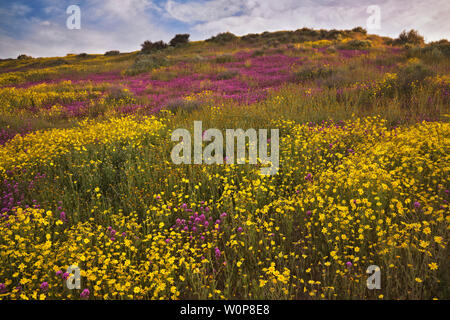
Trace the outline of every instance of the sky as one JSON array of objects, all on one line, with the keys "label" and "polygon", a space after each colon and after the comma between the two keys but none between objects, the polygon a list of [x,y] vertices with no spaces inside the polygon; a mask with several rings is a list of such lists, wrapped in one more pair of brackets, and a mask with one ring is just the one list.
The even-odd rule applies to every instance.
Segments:
[{"label": "sky", "polygon": [[[189,33],[192,40],[202,40],[218,33],[228,31],[238,35],[268,31],[293,30],[305,27],[317,29],[350,29],[360,25],[372,33],[396,38],[402,30],[416,29],[424,36],[426,41],[435,41],[445,38],[450,40],[450,1],[446,0],[254,0],[20,0],[16,1],[0,0],[0,58],[14,58],[21,54],[26,54],[35,57],[64,56],[68,53],[103,53],[109,50],[119,50],[123,52],[140,50],[140,44],[146,40],[156,41],[163,40],[167,42],[177,33]],[[72,5],[77,5],[80,9],[80,29],[69,29],[66,23],[72,12],[67,13],[67,8]],[[367,25],[367,20],[375,13],[367,10],[369,6],[378,6],[380,15],[378,29],[374,23]]]}]

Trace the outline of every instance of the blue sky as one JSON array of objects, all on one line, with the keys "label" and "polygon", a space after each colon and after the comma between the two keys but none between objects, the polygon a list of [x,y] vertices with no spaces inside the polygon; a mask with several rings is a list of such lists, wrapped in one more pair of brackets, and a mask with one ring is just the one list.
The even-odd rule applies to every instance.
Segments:
[{"label": "blue sky", "polygon": [[[191,33],[191,40],[200,40],[220,32],[229,31],[239,35],[279,30],[294,30],[303,27],[333,29],[348,29],[358,26],[366,27],[366,22],[370,14],[366,11],[368,6],[377,5],[380,9],[380,29],[368,29],[369,33],[373,33],[395,37],[404,29],[418,29],[428,42],[450,37],[450,1],[446,0],[339,0],[173,0],[22,0],[16,1],[0,0],[0,58],[16,57],[23,53],[35,56],[63,56],[69,53],[103,53],[108,50],[119,50],[123,52],[138,50],[144,40],[163,40],[168,41],[177,33]],[[66,26],[67,17],[66,10],[69,5],[78,5],[81,10],[81,30],[69,30]]]}]

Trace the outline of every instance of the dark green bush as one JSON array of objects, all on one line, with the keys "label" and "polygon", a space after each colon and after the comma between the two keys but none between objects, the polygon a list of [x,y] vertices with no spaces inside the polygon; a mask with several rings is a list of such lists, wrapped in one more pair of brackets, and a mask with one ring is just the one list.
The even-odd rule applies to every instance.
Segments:
[{"label": "dark green bush", "polygon": [[25,54],[22,54],[18,56],[17,59],[19,60],[32,59],[32,57]]},{"label": "dark green bush", "polygon": [[252,33],[254,34],[248,34],[242,37],[241,36],[241,40],[247,43],[256,43],[260,39],[260,35],[258,34],[256,34]]},{"label": "dark green bush", "polygon": [[145,54],[153,53],[153,52],[162,50],[167,48],[169,46],[161,40],[154,43],[148,40],[147,40],[142,44],[141,45],[141,52]]},{"label": "dark green bush", "polygon": [[367,34],[367,30],[359,26],[354,28],[350,31],[363,34],[365,34],[363,35]]},{"label": "dark green bush", "polygon": [[236,40],[238,39],[238,37],[232,33],[228,32],[224,32],[226,33],[220,33],[206,40],[208,42],[220,43],[224,43]]},{"label": "dark green bush", "polygon": [[408,94],[412,92],[413,86],[417,86],[422,84],[426,78],[435,75],[435,72],[425,65],[419,62],[416,63],[408,64],[401,68],[398,73],[397,86],[403,93]]},{"label": "dark green bush", "polygon": [[319,35],[319,39],[327,39],[328,37],[327,38],[328,34],[328,30],[322,29],[321,29],[318,31]]},{"label": "dark green bush", "polygon": [[345,43],[339,44],[338,47],[339,49],[356,50],[366,49],[371,47],[372,45],[370,41],[368,40],[361,40],[353,39],[355,40],[351,40]]},{"label": "dark green bush", "polygon": [[450,56],[450,42],[444,39],[439,41],[429,43],[423,47],[418,46],[410,49],[409,52],[409,56],[422,56],[428,58],[434,59],[447,58]]},{"label": "dark green bush", "polygon": [[320,78],[324,78],[332,75],[333,71],[332,69],[326,67],[320,66],[306,66],[306,67],[299,71],[293,74],[296,81],[314,80],[315,79]]},{"label": "dark green bush", "polygon": [[448,57],[449,55],[450,57],[450,42],[447,40],[446,39],[442,39],[442,40],[434,42],[431,42],[427,47],[431,48],[431,50],[435,49],[435,48],[442,52],[443,55]]},{"label": "dark green bush", "polygon": [[120,51],[116,50],[113,50],[105,52],[105,54],[103,55],[108,56],[115,56],[120,54]]},{"label": "dark green bush", "polygon": [[307,28],[303,28],[295,31],[294,33],[298,35],[305,36],[315,37],[319,36],[319,32],[315,30]]},{"label": "dark green bush", "polygon": [[292,31],[279,31],[275,32],[265,32],[261,34],[261,38],[267,40],[267,43],[271,43],[275,42],[280,43],[285,43],[296,42],[297,38],[294,32]]},{"label": "dark green bush", "polygon": [[125,71],[125,75],[136,75],[141,73],[148,72],[152,70],[160,67],[169,65],[169,61],[163,56],[159,55],[154,55],[143,54],[138,56],[133,65]]},{"label": "dark green bush", "polygon": [[424,44],[424,38],[416,30],[412,29],[408,32],[405,31],[405,30],[401,32],[398,38],[394,40],[394,44],[398,44],[402,45],[409,44],[416,45],[420,45]]},{"label": "dark green bush", "polygon": [[326,36],[326,38],[331,40],[335,40],[343,36],[343,31],[334,29],[331,29]]},{"label": "dark green bush", "polygon": [[189,39],[190,35],[188,34],[176,34],[174,38],[169,42],[170,44],[170,46],[174,46],[183,45],[189,43]]}]

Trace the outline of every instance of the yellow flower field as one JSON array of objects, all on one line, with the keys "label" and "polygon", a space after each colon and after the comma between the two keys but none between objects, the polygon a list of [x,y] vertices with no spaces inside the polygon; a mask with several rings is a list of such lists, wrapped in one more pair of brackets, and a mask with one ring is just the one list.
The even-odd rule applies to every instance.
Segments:
[{"label": "yellow flower field", "polygon": [[[232,40],[197,42],[148,54],[134,52],[112,56],[92,55],[0,61],[0,299],[408,299],[448,299],[450,275],[448,241],[450,221],[450,116],[449,60],[444,42],[412,47],[396,45],[387,39],[355,30],[326,32],[302,30],[291,33],[253,35]],[[205,129],[279,129],[279,171],[273,175],[261,175],[262,160],[254,164],[173,164],[171,134],[180,127],[192,132],[194,121],[201,121]],[[368,288],[371,265],[382,274],[380,288]],[[68,285],[73,276],[68,270],[75,265],[81,272],[81,287],[72,289]]]}]

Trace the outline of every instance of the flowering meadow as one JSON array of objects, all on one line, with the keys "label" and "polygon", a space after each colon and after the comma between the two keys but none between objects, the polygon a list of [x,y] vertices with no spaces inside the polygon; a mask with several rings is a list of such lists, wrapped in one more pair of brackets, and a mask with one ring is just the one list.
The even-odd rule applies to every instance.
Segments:
[{"label": "flowering meadow", "polygon": [[[0,60],[0,299],[450,299],[450,283],[448,238],[450,219],[450,54],[448,41],[416,47],[391,44],[393,40],[354,30],[336,37],[321,31],[318,36],[287,37],[279,33],[246,36],[225,42],[199,41],[149,54],[136,52],[113,55],[94,55]],[[203,129],[274,128],[280,129],[280,169],[275,176],[260,175],[260,165],[174,165],[171,160],[171,133],[178,128],[193,129],[193,121],[203,121]],[[67,269],[74,264],[81,269],[81,288],[69,290],[66,284]],[[368,290],[366,269],[371,265],[380,266],[381,289]]]}]

